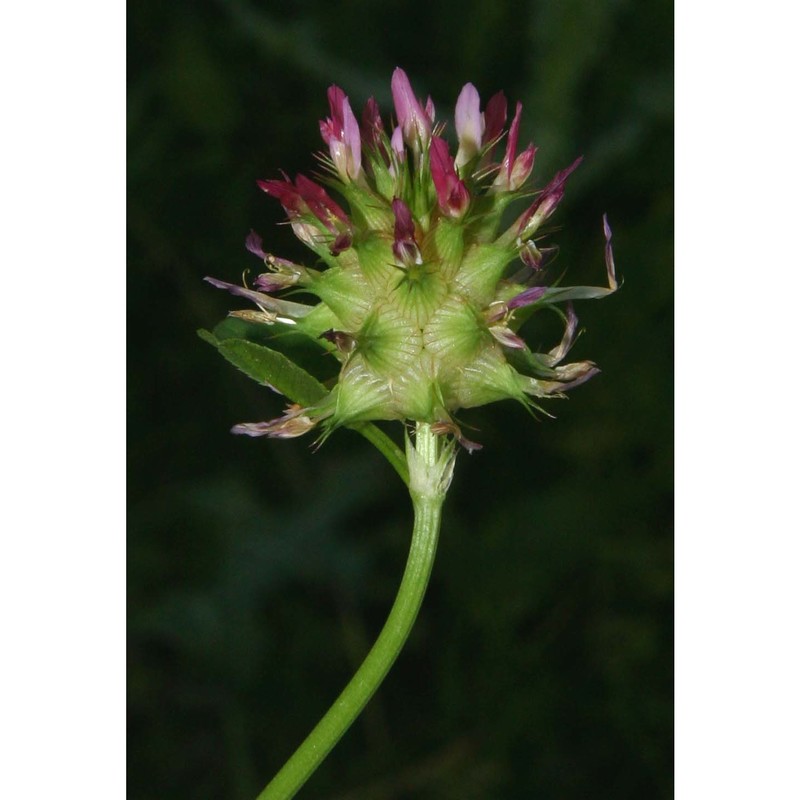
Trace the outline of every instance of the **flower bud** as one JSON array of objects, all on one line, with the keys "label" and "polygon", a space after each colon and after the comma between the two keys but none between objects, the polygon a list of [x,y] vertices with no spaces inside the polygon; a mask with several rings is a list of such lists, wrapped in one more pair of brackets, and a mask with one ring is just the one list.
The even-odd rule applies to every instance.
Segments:
[{"label": "flower bud", "polygon": [[484,115],[485,124],[484,137],[484,142],[490,146],[494,145],[501,135],[507,118],[507,99],[502,91],[496,94],[488,101]]},{"label": "flower bud", "polygon": [[392,77],[391,86],[397,119],[405,141],[416,153],[426,149],[431,137],[432,119],[434,112],[433,104],[429,97],[427,110],[424,109],[414,93],[407,75],[402,69],[397,67]]},{"label": "flower bud", "polygon": [[462,217],[466,211],[469,203],[469,193],[463,181],[459,179],[454,163],[449,154],[447,143],[439,137],[433,137],[430,146],[430,165],[431,175],[437,194],[440,209],[449,217]]},{"label": "flower bud", "polygon": [[392,207],[395,219],[393,252],[399,263],[406,267],[423,263],[420,252],[415,239],[415,226],[408,206],[400,198],[393,198]]},{"label": "flower bud", "polygon": [[470,82],[463,87],[456,104],[455,113],[455,125],[459,146],[455,161],[456,168],[460,168],[472,159],[480,151],[485,125],[483,115],[480,111],[480,99],[476,88]]},{"label": "flower bud", "polygon": [[339,87],[332,85],[327,92],[332,116],[320,122],[320,129],[323,140],[329,147],[331,159],[342,180],[346,182],[358,179],[361,168],[361,140],[359,127],[347,97]]}]

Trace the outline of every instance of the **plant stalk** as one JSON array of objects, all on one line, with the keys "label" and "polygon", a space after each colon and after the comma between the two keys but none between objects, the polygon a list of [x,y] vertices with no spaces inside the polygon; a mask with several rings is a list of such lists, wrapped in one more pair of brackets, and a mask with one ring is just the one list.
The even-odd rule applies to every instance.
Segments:
[{"label": "plant stalk", "polygon": [[452,443],[443,443],[443,437],[434,436],[427,423],[417,423],[415,444],[407,441],[407,460],[410,473],[410,489],[414,510],[414,525],[408,560],[396,598],[387,620],[375,643],[357,672],[321,720],[256,800],[290,800],[301,788],[358,716],[380,685],[402,649],[414,624],[426,590],[434,561],[441,521],[441,511],[452,472],[454,453]]}]

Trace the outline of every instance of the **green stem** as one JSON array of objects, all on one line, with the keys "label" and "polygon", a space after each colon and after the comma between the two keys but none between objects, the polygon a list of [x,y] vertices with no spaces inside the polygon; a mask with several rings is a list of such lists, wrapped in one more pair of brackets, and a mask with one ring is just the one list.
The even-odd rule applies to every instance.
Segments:
[{"label": "green stem", "polygon": [[452,471],[453,449],[451,444],[445,444],[430,431],[430,425],[418,422],[415,446],[407,442],[407,457],[410,470],[410,484],[415,517],[409,557],[396,599],[386,622],[375,643],[357,672],[322,719],[259,796],[257,800],[291,800],[355,720],[382,682],[406,641],[420,608],[432,569],[440,527],[442,507]]}]

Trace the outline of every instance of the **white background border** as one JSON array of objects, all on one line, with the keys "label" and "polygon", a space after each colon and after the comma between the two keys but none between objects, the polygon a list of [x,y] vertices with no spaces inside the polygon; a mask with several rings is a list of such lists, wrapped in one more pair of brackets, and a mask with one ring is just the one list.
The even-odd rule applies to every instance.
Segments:
[{"label": "white background border", "polygon": [[[676,584],[677,798],[800,798],[798,594],[798,394],[796,384],[800,206],[797,25],[791,5],[774,1],[754,4],[680,0],[676,14]],[[1,797],[65,795],[104,799],[124,795],[125,638],[124,445],[125,8],[113,3],[12,5],[0,34],[4,107],[2,166],[4,203],[2,249],[7,268],[2,319],[3,405],[0,595],[4,674],[0,690],[4,744]]]},{"label": "white background border", "polygon": [[681,1],[676,12],[676,665],[676,798],[800,798],[798,594],[798,446],[797,327],[800,209],[797,199],[799,138],[798,109],[800,65],[796,18],[789,5],[772,1],[754,4]]},{"label": "white background border", "polygon": [[3,202],[1,243],[4,272],[2,327],[2,407],[0,535],[0,628],[1,633],[0,728],[3,743],[0,798],[76,797],[87,800],[125,796],[125,6],[112,2],[12,4],[4,9],[0,43],[0,82],[3,100],[0,157]]}]

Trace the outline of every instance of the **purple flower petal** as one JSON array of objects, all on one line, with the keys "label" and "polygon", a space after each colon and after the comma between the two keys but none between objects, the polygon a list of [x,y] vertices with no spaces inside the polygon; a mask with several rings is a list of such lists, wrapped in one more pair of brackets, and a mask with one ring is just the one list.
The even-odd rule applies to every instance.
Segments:
[{"label": "purple flower petal", "polygon": [[394,130],[391,139],[391,146],[393,151],[397,157],[398,161],[401,163],[405,161],[406,155],[402,128],[398,125]]},{"label": "purple flower petal", "polygon": [[566,365],[562,367],[557,367],[557,371],[561,380],[566,380],[567,382],[561,384],[559,391],[566,391],[581,385],[593,377],[600,372],[599,368],[591,362],[585,361]]},{"label": "purple flower petal", "polygon": [[245,241],[246,249],[263,260],[267,258],[267,254],[263,251],[263,241],[261,236],[253,230],[251,230]]},{"label": "purple flower petal", "polygon": [[239,285],[229,283],[210,277],[205,277],[204,280],[217,288],[224,289],[235,295],[243,297],[253,302],[261,308],[282,316],[297,319],[303,318],[314,309],[303,304],[275,298],[267,294],[251,290]]},{"label": "purple flower petal", "polygon": [[327,90],[331,116],[320,122],[320,129],[323,140],[329,147],[331,157],[343,181],[357,180],[361,167],[361,137],[359,128],[348,99],[340,87],[333,85]]},{"label": "purple flower petal", "polygon": [[503,346],[513,349],[525,349],[527,345],[525,344],[524,340],[512,331],[507,326],[497,325],[489,326],[489,331],[496,340]]},{"label": "purple flower petal", "polygon": [[517,191],[525,183],[532,172],[537,148],[531,143],[523,152],[519,154],[515,160],[509,176],[509,191]]},{"label": "purple flower petal", "polygon": [[450,155],[447,143],[439,137],[432,137],[430,147],[430,166],[431,174],[436,190],[440,209],[449,217],[461,217],[466,211],[469,204],[469,193],[464,183],[458,177],[453,160]]},{"label": "purple flower petal", "polygon": [[510,190],[511,176],[516,157],[516,151],[518,142],[519,130],[522,108],[522,104],[517,101],[515,115],[510,127],[507,141],[506,150],[501,165],[500,170],[494,182],[495,186],[506,191]]},{"label": "purple flower petal", "polygon": [[388,158],[384,144],[384,138],[385,134],[378,104],[374,97],[370,97],[367,101],[362,114],[361,129],[361,135],[364,145],[369,148],[377,149],[386,161]]},{"label": "purple flower petal", "polygon": [[526,238],[532,234],[541,223],[551,216],[563,197],[564,191],[564,185],[567,179],[583,160],[583,155],[565,169],[557,173],[527,210],[519,219],[517,223],[517,235]]},{"label": "purple flower petal", "polygon": [[252,301],[259,305],[264,305],[268,307],[275,300],[272,297],[236,284],[233,284],[210,277],[205,277],[204,280],[216,288],[225,289],[234,295],[243,297]]},{"label": "purple flower petal", "polygon": [[525,290],[507,302],[507,307],[511,310],[533,304],[542,298],[548,292],[548,287],[541,286],[537,286]]},{"label": "purple flower petal", "polygon": [[463,88],[457,100],[455,111],[455,125],[459,146],[455,161],[456,167],[461,167],[477,154],[481,146],[484,129],[484,123],[483,116],[480,111],[480,100],[478,91],[473,84],[467,83]]},{"label": "purple flower petal", "polygon": [[393,252],[399,262],[406,267],[421,263],[421,255],[415,239],[415,224],[410,209],[400,198],[394,198],[392,202],[392,208],[395,218]]},{"label": "purple flower petal", "polygon": [[[431,120],[429,115],[423,108],[413,91],[407,74],[399,67],[394,70],[391,82],[391,87],[398,123],[402,130],[406,143],[416,151],[421,147],[425,147],[429,142],[431,134]],[[429,111],[433,112],[432,103]]]},{"label": "purple flower petal", "polygon": [[425,106],[425,111],[432,126],[435,119],[435,108],[434,103],[430,94],[427,98]]},{"label": "purple flower petal", "polygon": [[296,405],[291,405],[281,417],[265,422],[237,424],[231,429],[231,433],[254,437],[267,436],[273,438],[295,438],[304,434],[313,428],[318,420],[313,419],[306,413],[306,409]]}]

